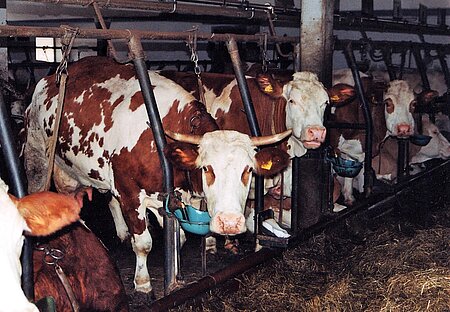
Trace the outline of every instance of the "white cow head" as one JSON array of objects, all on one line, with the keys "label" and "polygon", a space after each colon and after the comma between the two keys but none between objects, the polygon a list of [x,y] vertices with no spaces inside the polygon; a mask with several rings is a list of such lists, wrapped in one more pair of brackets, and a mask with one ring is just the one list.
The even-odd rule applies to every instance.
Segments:
[{"label": "white cow head", "polygon": [[266,148],[256,152],[256,147],[276,143],[290,135],[291,129],[283,133],[265,137],[252,137],[232,130],[220,130],[206,133],[202,136],[185,135],[166,131],[167,135],[177,141],[166,146],[165,153],[169,160],[176,166],[185,170],[202,169],[202,177],[203,191],[211,218],[210,231],[220,234],[229,234],[233,235],[242,233],[246,231],[244,212],[246,200],[248,195],[253,171],[258,175],[271,176],[281,171],[287,167],[289,157],[287,153],[277,148]]},{"label": "white cow head", "polygon": [[446,159],[450,158],[450,144],[446,138],[441,134],[437,126],[429,120],[428,116],[424,115],[422,118],[422,126],[423,134],[426,135],[431,136],[431,139],[429,143],[421,148],[417,154],[413,156],[411,162],[414,163],[420,163],[432,159],[437,158]]},{"label": "white cow head", "polygon": [[0,273],[1,277],[0,288],[0,311],[29,311],[38,312],[37,306],[29,302],[21,288],[21,279],[22,269],[20,261],[20,257],[24,240],[23,232],[33,235],[48,235],[73,222],[79,219],[79,214],[81,207],[81,203],[75,199],[65,195],[47,192],[33,194],[25,197],[20,200],[8,194],[8,186],[0,179]]},{"label": "white cow head", "polygon": [[414,132],[414,120],[412,114],[414,111],[416,104],[415,94],[406,81],[400,80],[395,80],[388,83],[388,87],[383,97],[385,108],[385,117],[387,130],[387,134],[398,137],[410,137]]},{"label": "white cow head", "polygon": [[260,88],[262,92],[275,99],[282,97],[287,101],[286,110],[286,128],[293,128],[293,135],[289,138],[292,154],[299,157],[304,155],[307,149],[313,149],[317,148],[324,142],[326,134],[326,130],[323,124],[323,118],[325,109],[329,101],[329,97],[327,91],[318,79],[317,75],[309,72],[298,72],[293,75],[292,80],[284,84],[274,79],[269,75],[258,75],[257,80]]}]

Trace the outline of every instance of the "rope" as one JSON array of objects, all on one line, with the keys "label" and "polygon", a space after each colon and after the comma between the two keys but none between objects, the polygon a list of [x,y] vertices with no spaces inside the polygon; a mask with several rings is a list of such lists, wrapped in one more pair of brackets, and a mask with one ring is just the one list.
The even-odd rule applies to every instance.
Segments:
[{"label": "rope", "polygon": [[50,190],[51,178],[53,170],[56,147],[58,136],[60,123],[63,109],[67,78],[68,74],[67,67],[71,49],[75,38],[79,31],[79,28],[75,29],[68,26],[64,26],[66,31],[61,41],[62,45],[62,59],[56,71],[56,84],[59,84],[58,104],[56,110],[55,123],[52,134],[48,143],[47,156],[49,160],[48,164],[46,180],[44,190]]}]

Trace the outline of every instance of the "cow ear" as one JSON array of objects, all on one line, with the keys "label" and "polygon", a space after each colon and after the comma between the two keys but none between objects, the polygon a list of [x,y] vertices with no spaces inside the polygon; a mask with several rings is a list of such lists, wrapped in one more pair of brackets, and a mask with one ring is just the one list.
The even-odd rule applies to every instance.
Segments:
[{"label": "cow ear", "polygon": [[433,100],[440,95],[439,94],[437,91],[433,90],[425,90],[418,94],[417,95],[417,101],[419,105],[430,105]]},{"label": "cow ear", "polygon": [[273,98],[278,98],[282,96],[283,92],[283,85],[278,81],[274,79],[271,75],[267,74],[259,74],[256,78],[259,88],[263,93]]},{"label": "cow ear", "polygon": [[289,155],[284,151],[278,148],[273,147],[269,147],[263,149],[256,153],[255,157],[256,159],[256,174],[264,176],[272,176],[282,171],[288,166],[289,162]]},{"label": "cow ear", "polygon": [[347,84],[340,83],[335,85],[330,89],[329,88],[328,92],[330,99],[330,104],[333,106],[341,106],[351,102],[356,98],[356,92],[353,86],[351,86]]},{"label": "cow ear", "polygon": [[192,170],[197,168],[196,162],[198,155],[197,147],[192,144],[181,142],[174,142],[167,145],[166,146],[164,151],[165,155],[172,164],[178,168],[185,170]]},{"label": "cow ear", "polygon": [[73,196],[45,191],[31,194],[19,199],[15,198],[11,194],[10,197],[22,216],[25,220],[30,230],[32,236],[47,236],[78,220],[82,204],[76,199]]}]

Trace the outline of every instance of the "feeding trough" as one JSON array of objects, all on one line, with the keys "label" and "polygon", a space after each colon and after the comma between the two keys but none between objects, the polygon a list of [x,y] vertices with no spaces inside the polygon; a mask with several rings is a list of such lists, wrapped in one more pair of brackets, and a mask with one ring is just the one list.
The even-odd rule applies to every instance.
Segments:
[{"label": "feeding trough", "polygon": [[410,137],[411,144],[412,143],[419,146],[425,146],[430,142],[431,138],[431,136],[419,134],[416,134]]},{"label": "feeding trough", "polygon": [[202,211],[197,209],[190,205],[187,205],[174,211],[174,214],[180,223],[181,227],[186,231],[196,234],[201,235],[205,235],[209,233],[209,225],[211,217],[207,211]]},{"label": "feeding trough", "polygon": [[346,159],[343,158],[339,156],[335,156],[337,157],[327,157],[327,161],[328,159],[332,164],[334,170],[339,176],[346,177],[354,177],[358,175],[361,170],[363,166],[363,163],[356,160]]}]

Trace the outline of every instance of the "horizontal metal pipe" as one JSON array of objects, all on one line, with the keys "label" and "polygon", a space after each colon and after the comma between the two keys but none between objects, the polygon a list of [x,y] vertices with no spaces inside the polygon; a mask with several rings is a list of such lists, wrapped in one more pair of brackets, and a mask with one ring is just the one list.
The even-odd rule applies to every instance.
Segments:
[{"label": "horizontal metal pipe", "polygon": [[227,267],[212,274],[206,276],[184,288],[173,292],[166,296],[165,296],[151,304],[150,311],[166,311],[183,303],[188,300],[196,297],[208,290],[210,290],[232,278],[243,273],[256,266],[278,255],[282,252],[282,249],[270,249],[264,248],[241,259],[232,265]]},{"label": "horizontal metal pipe", "polygon": [[[120,29],[79,29],[77,36],[79,38],[104,39],[128,39],[134,36],[144,39],[151,40],[188,40],[192,33],[188,32],[169,32]],[[65,26],[56,27],[15,26],[2,25],[0,28],[0,37],[62,37],[65,33]],[[262,35],[214,34],[216,33],[207,33],[197,32],[197,40],[216,41],[228,41],[231,35],[235,40],[240,41],[259,42]],[[299,37],[267,36],[267,42],[299,42]]]}]

